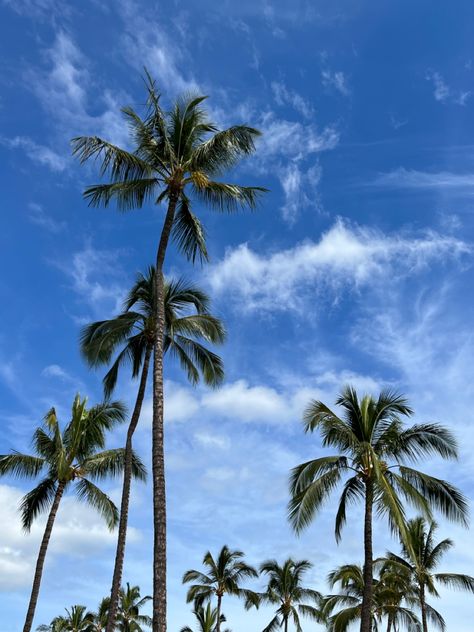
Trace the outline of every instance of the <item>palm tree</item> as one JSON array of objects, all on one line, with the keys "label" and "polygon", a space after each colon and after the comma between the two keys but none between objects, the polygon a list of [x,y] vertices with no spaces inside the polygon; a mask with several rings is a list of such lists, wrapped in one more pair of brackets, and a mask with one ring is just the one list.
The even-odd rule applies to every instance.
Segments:
[{"label": "palm tree", "polygon": [[96,612],[94,612],[92,631],[96,632],[104,632],[106,629],[108,615],[110,604],[110,597],[104,597],[101,601]]},{"label": "palm tree", "polygon": [[188,570],[183,577],[183,583],[195,582],[189,589],[187,595],[187,603],[195,601],[198,606],[216,596],[217,600],[215,632],[220,632],[221,614],[221,608],[222,600],[225,594],[236,596],[245,599],[246,609],[253,605],[258,606],[258,596],[253,591],[241,588],[241,582],[247,578],[258,577],[257,571],[243,561],[244,553],[237,550],[230,550],[225,544],[219,553],[216,560],[209,551],[204,555],[203,564],[207,569],[207,574],[196,570]]},{"label": "palm tree", "polygon": [[123,108],[122,112],[130,127],[133,150],[128,151],[98,137],[79,137],[72,140],[73,152],[83,163],[91,159],[101,159],[100,174],[110,176],[110,182],[91,186],[85,190],[84,196],[92,206],[107,206],[114,200],[121,211],[142,207],[145,203],[167,204],[156,255],[155,322],[156,326],[154,352],[152,447],[154,529],[153,584],[153,632],[166,632],[166,496],[164,459],[163,344],[165,327],[163,266],[170,238],[174,239],[179,249],[190,259],[207,259],[204,228],[192,210],[190,196],[220,211],[233,211],[240,207],[254,208],[263,189],[219,182],[214,179],[255,151],[254,141],[259,134],[254,128],[238,125],[221,131],[210,121],[202,104],[206,97],[190,96],[178,99],[169,113],[163,111],[154,80],[146,73],[147,109],[143,118],[130,107]]},{"label": "palm tree", "polygon": [[125,589],[120,589],[120,595],[118,615],[115,629],[118,632],[143,632],[143,626],[151,628],[152,621],[149,616],[140,614],[140,609],[153,598],[150,596],[141,597],[139,586],[131,586],[128,582]]},{"label": "palm tree", "polygon": [[[150,266],[145,275],[139,274],[124,303],[123,311],[113,319],[92,323],[81,331],[81,351],[88,364],[93,367],[110,363],[115,358],[103,381],[105,396],[109,397],[115,388],[120,368],[130,362],[133,377],[140,377],[139,387],[126,438],[124,475],[117,544],[108,615],[107,632],[114,632],[123,570],[130,498],[132,441],[140,416],[148,378],[149,364],[154,345],[156,325],[154,307],[155,285],[155,270]],[[213,387],[221,383],[224,373],[221,359],[200,343],[204,341],[219,344],[224,341],[225,331],[221,321],[209,314],[210,300],[206,294],[191,284],[180,280],[165,282],[165,325],[164,350],[177,358],[193,384],[198,383],[201,374],[206,384]]]},{"label": "palm tree", "polygon": [[74,605],[70,610],[66,609],[66,616],[59,616],[52,620],[51,625],[42,625],[37,628],[37,632],[93,632],[94,614],[86,611],[86,607],[82,605]]},{"label": "palm tree", "polygon": [[425,601],[427,593],[435,597],[440,597],[435,584],[437,584],[474,593],[474,577],[462,574],[452,573],[439,573],[435,572],[442,558],[454,545],[453,541],[448,538],[436,543],[435,538],[437,524],[433,521],[428,522],[422,517],[416,517],[408,522],[407,529],[407,542],[401,540],[402,556],[390,552],[387,554],[388,560],[402,571],[406,571],[415,585],[421,613],[423,632],[428,632],[428,618],[440,628],[445,629],[444,619]]},{"label": "palm tree", "polygon": [[[208,603],[205,609],[202,605],[196,604],[193,613],[195,616],[199,627],[195,632],[215,632],[217,625],[218,613],[217,608],[212,608],[210,603]],[[189,626],[184,626],[179,632],[194,632]],[[220,613],[219,624],[224,623],[226,620],[224,615]],[[222,631],[225,632],[230,632],[229,628]]]},{"label": "palm tree", "polygon": [[[43,473],[43,478],[35,488],[25,495],[20,506],[23,526],[26,531],[30,530],[32,524],[39,514],[49,511],[43,538],[40,546],[29,604],[23,631],[30,632],[38,598],[46,553],[60,502],[64,494],[70,487],[74,488],[77,497],[99,511],[110,529],[114,528],[118,520],[118,511],[111,499],[91,481],[101,481],[107,477],[119,475],[123,471],[124,461],[124,449],[104,450],[106,432],[125,419],[126,411],[121,402],[106,402],[87,409],[86,400],[77,395],[73,403],[71,420],[62,431],[54,408],[49,411],[45,417],[43,426],[36,429],[33,436],[34,456],[16,452],[0,456],[0,474],[31,478]],[[132,469],[134,477],[145,480],[145,467],[134,454]]]},{"label": "palm tree", "polygon": [[341,418],[321,402],[313,400],[304,413],[305,432],[321,431],[324,447],[336,447],[341,454],[320,457],[299,465],[292,470],[290,482],[291,496],[289,507],[289,518],[297,533],[309,524],[344,476],[349,476],[344,483],[335,522],[335,535],[338,542],[346,519],[346,505],[359,501],[364,502],[364,591],[361,616],[361,632],[368,632],[372,629],[371,616],[373,565],[372,525],[374,507],[379,514],[387,516],[392,530],[400,533],[405,542],[407,534],[403,499],[430,517],[432,508],[438,509],[450,519],[467,524],[468,509],[466,500],[460,491],[447,482],[405,465],[436,454],[446,459],[457,459],[457,444],[452,434],[440,424],[417,424],[406,428],[403,419],[413,414],[404,397],[389,390],[382,391],[377,399],[367,394],[359,400],[355,389],[347,385],[335,402],[344,410]]},{"label": "palm tree", "polygon": [[[402,626],[410,632],[420,632],[420,622],[410,607],[413,603],[412,587],[406,575],[397,574],[385,566],[378,577],[373,578],[373,596],[371,608],[371,619],[373,628],[378,630],[378,625],[385,616],[387,620],[387,632],[396,632]],[[328,579],[331,588],[339,584],[340,592],[325,597],[322,602],[322,610],[327,619],[327,626],[328,632],[346,632],[356,622],[360,620],[361,616],[364,588],[364,576],[362,567],[355,564],[348,564],[339,567],[330,573]],[[407,606],[402,605],[403,599],[407,602]]]},{"label": "palm tree", "polygon": [[323,622],[323,617],[319,608],[304,602],[311,602],[319,605],[321,598],[321,594],[315,590],[302,587],[303,576],[312,566],[311,562],[304,560],[295,562],[290,557],[280,566],[276,560],[269,560],[260,565],[260,572],[268,575],[268,582],[266,591],[259,596],[261,601],[271,604],[277,604],[278,608],[274,617],[262,632],[272,632],[278,628],[283,628],[284,632],[288,632],[289,621],[292,619],[296,627],[297,632],[301,632],[300,616],[307,616],[319,623]]}]

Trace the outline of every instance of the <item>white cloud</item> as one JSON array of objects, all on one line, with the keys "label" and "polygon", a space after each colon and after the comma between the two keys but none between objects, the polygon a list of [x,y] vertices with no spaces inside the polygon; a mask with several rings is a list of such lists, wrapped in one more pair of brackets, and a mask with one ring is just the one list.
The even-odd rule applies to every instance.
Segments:
[{"label": "white cloud", "polygon": [[65,222],[56,220],[48,214],[40,204],[34,203],[29,203],[28,206],[29,211],[28,216],[29,219],[32,223],[37,225],[49,232],[53,234],[59,234],[66,226]]},{"label": "white cloud", "polygon": [[433,95],[436,101],[443,103],[447,103],[449,102],[464,106],[471,95],[471,91],[462,91],[458,92],[453,90],[446,82],[441,74],[437,71],[431,70],[427,72],[426,79],[431,82],[432,82],[434,89]]},{"label": "white cloud", "polygon": [[272,89],[276,103],[281,106],[285,105],[289,105],[306,118],[310,119],[314,114],[314,109],[312,105],[298,93],[290,89],[281,81],[275,81],[270,84]]},{"label": "white cloud", "polygon": [[392,282],[399,276],[410,274],[428,263],[439,259],[443,260],[471,252],[471,247],[462,241],[430,232],[418,237],[410,237],[397,234],[388,236],[377,230],[365,227],[350,226],[339,219],[321,238],[319,242],[307,241],[285,250],[266,255],[259,254],[243,244],[234,249],[228,250],[223,260],[210,269],[208,278],[212,288],[217,294],[224,290],[239,301],[239,310],[308,310],[308,298],[311,304],[310,313],[315,311],[314,299],[328,289],[336,290],[342,287],[373,286],[378,279],[386,279],[389,275]]},{"label": "white cloud", "polygon": [[45,367],[42,371],[41,375],[45,377],[52,378],[57,378],[65,382],[76,382],[75,378],[74,378],[66,371],[60,366],[56,364],[52,364]]},{"label": "white cloud", "polygon": [[[45,526],[46,518],[44,515],[34,523],[30,533],[26,535],[22,529],[18,508],[20,500],[25,492],[16,487],[0,483],[0,531],[2,535],[0,550],[0,590],[9,590],[28,586],[31,581],[39,545]],[[95,511],[71,497],[65,497],[61,503],[53,530],[48,553],[49,564],[60,555],[80,557],[94,557],[105,548],[114,547],[116,540],[116,534],[110,531]],[[132,542],[137,540],[139,533],[133,526],[130,533]]]},{"label": "white cloud", "polygon": [[4,145],[13,149],[23,149],[26,154],[32,161],[47,167],[56,172],[61,172],[65,170],[67,166],[68,160],[66,157],[59,154],[48,147],[38,144],[30,138],[23,136],[17,136],[10,139],[1,137],[0,142]]},{"label": "white cloud", "polygon": [[474,193],[474,174],[470,173],[460,174],[445,171],[439,172],[424,172],[416,170],[409,170],[401,167],[385,173],[380,173],[370,184],[374,186],[378,186],[390,188],[423,189],[457,189],[470,194]]},{"label": "white cloud", "polygon": [[341,71],[336,71],[334,72],[328,69],[324,69],[321,74],[322,76],[322,82],[324,87],[334,89],[344,96],[350,96],[350,90],[348,84],[346,75]]},{"label": "white cloud", "polygon": [[74,253],[69,261],[52,261],[53,265],[57,267],[71,280],[72,288],[80,298],[81,302],[103,317],[120,310],[126,292],[126,288],[123,282],[124,273],[119,263],[119,259],[123,252],[116,250],[105,250],[95,249],[89,242],[83,249]]}]

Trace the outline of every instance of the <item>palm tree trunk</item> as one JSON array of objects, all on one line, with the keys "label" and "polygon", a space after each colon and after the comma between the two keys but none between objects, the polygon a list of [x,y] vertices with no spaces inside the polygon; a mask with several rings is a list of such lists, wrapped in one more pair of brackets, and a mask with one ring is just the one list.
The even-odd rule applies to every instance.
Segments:
[{"label": "palm tree trunk", "polygon": [[373,498],[374,494],[373,481],[369,476],[366,481],[365,507],[364,530],[364,567],[363,571],[364,585],[361,613],[361,623],[360,632],[371,632],[372,628],[372,604],[373,582],[373,553],[372,530]]},{"label": "palm tree trunk", "polygon": [[106,628],[106,632],[114,632],[119,600],[119,596],[122,578],[125,551],[129,508],[132,471],[132,441],[140,416],[145,393],[152,349],[152,345],[148,345],[146,349],[137,396],[127,433],[124,464],[124,473],[119,524],[115,563],[114,568],[109,609]]},{"label": "palm tree trunk", "polygon": [[420,592],[419,596],[420,600],[420,604],[422,619],[422,628],[423,632],[428,632],[427,616],[426,607],[426,603],[425,588],[423,584],[421,584],[420,588]]},{"label": "palm tree trunk", "polygon": [[168,208],[159,243],[156,260],[155,289],[156,332],[154,350],[153,389],[152,453],[153,499],[154,533],[153,572],[153,617],[152,628],[153,632],[166,632],[167,600],[166,584],[167,562],[166,533],[166,493],[164,459],[164,409],[163,358],[163,343],[165,327],[163,266],[167,247],[170,236],[179,195],[179,191],[171,191]]},{"label": "palm tree trunk", "polygon": [[215,632],[220,632],[220,628],[221,620],[220,622],[221,614],[221,609],[222,595],[218,593],[217,598],[217,620],[215,630]]},{"label": "palm tree trunk", "polygon": [[284,622],[284,632],[288,632],[288,617],[285,617]]},{"label": "palm tree trunk", "polygon": [[49,514],[40,547],[37,561],[30,599],[26,616],[23,632],[30,632],[32,627],[35,612],[38,599],[44,563],[48,546],[57,512],[65,487],[65,483],[59,482]]}]

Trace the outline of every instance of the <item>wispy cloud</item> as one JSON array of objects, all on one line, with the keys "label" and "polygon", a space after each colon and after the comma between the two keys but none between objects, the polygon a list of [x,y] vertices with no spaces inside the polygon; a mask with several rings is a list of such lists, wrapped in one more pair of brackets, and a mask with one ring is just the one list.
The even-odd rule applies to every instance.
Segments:
[{"label": "wispy cloud", "polygon": [[466,173],[462,174],[445,171],[437,172],[426,172],[415,170],[411,170],[401,167],[385,173],[380,173],[369,183],[370,185],[390,188],[413,189],[456,189],[470,194],[474,194],[474,173]]},{"label": "wispy cloud", "polygon": [[443,103],[453,103],[464,106],[467,102],[471,95],[471,91],[457,91],[452,89],[446,82],[442,75],[437,71],[429,70],[426,75],[426,79],[432,83],[434,90],[433,95],[436,101]]},{"label": "wispy cloud", "polygon": [[0,143],[12,149],[22,149],[31,160],[36,163],[47,167],[56,172],[61,172],[66,169],[68,162],[67,157],[60,154],[48,147],[37,143],[30,138],[25,136],[18,136],[11,138],[0,138]]},{"label": "wispy cloud", "polygon": [[64,230],[66,226],[66,222],[57,220],[55,219],[45,211],[42,205],[35,203],[28,203],[28,217],[31,222],[39,226],[52,234],[57,234]]},{"label": "wispy cloud", "polygon": [[283,81],[275,81],[271,83],[272,90],[276,103],[281,106],[288,105],[303,116],[308,119],[312,118],[314,115],[314,109],[311,103],[305,99],[302,95],[295,91],[288,88]]},{"label": "wispy cloud", "polygon": [[246,310],[293,310],[302,311],[311,296],[312,307],[309,313],[314,313],[314,297],[330,290],[334,292],[343,287],[373,286],[378,279],[386,279],[389,275],[392,283],[397,278],[412,274],[430,262],[448,259],[472,252],[471,246],[459,240],[429,231],[420,236],[409,236],[400,234],[388,235],[371,228],[349,225],[339,219],[321,238],[318,242],[306,241],[292,248],[267,255],[258,254],[245,244],[228,251],[224,259],[209,270],[209,281],[214,292],[219,293],[225,290],[239,300],[240,310],[244,304]]},{"label": "wispy cloud", "polygon": [[324,69],[321,73],[323,86],[329,89],[335,90],[344,96],[349,96],[351,92],[348,84],[348,80],[346,75],[341,71],[332,71],[328,69]]}]

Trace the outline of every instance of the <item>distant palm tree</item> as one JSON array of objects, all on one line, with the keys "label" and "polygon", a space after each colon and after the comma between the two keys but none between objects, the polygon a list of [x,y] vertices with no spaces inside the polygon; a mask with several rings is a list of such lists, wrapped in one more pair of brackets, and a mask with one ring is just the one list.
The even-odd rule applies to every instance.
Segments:
[{"label": "distant palm tree", "polygon": [[237,550],[231,550],[225,545],[219,553],[216,560],[209,551],[203,557],[203,564],[207,569],[207,574],[196,570],[188,570],[183,577],[183,583],[194,582],[187,592],[187,603],[195,601],[198,607],[204,602],[211,600],[214,595],[217,599],[216,618],[216,632],[220,632],[221,614],[221,608],[222,600],[225,594],[245,599],[246,607],[257,606],[259,601],[256,593],[250,590],[241,588],[241,582],[246,579],[259,576],[257,571],[243,561],[244,553]]},{"label": "distant palm tree", "polygon": [[407,428],[401,418],[412,416],[412,411],[404,397],[389,390],[382,391],[377,399],[367,395],[359,399],[355,390],[348,385],[335,402],[343,409],[343,416],[339,417],[320,401],[312,401],[304,413],[305,432],[321,431],[324,447],[333,446],[339,449],[340,454],[315,458],[294,468],[290,479],[291,499],[289,506],[289,518],[297,533],[310,524],[313,518],[345,475],[349,477],[344,484],[336,517],[335,532],[337,541],[341,536],[341,530],[346,520],[346,505],[359,501],[364,502],[364,590],[361,615],[361,632],[369,632],[372,628],[371,610],[373,586],[373,554],[372,527],[374,506],[378,513],[387,516],[392,530],[400,533],[405,542],[407,537],[404,499],[430,517],[432,508],[438,509],[450,519],[466,524],[468,512],[467,502],[461,492],[445,481],[433,477],[409,467],[405,463],[418,461],[435,454],[447,459],[457,459],[457,444],[452,434],[443,426],[436,424],[417,424]]},{"label": "distant palm tree", "polygon": [[439,597],[436,584],[474,593],[474,577],[462,574],[452,573],[439,573],[435,572],[442,558],[454,545],[453,541],[448,538],[436,543],[435,536],[437,525],[434,521],[427,522],[423,517],[417,517],[408,522],[407,533],[408,537],[406,542],[401,539],[402,556],[390,552],[387,554],[388,560],[398,567],[401,571],[406,570],[409,574],[416,588],[421,612],[423,632],[428,632],[428,618],[435,625],[444,630],[445,626],[443,618],[426,601],[427,592],[430,596]]},{"label": "distant palm tree", "polygon": [[[14,452],[9,455],[0,455],[0,476],[8,474],[21,477],[33,478],[44,472],[44,477],[37,486],[24,497],[20,506],[24,530],[28,531],[38,515],[49,510],[44,534],[39,551],[29,605],[23,630],[27,632],[31,629],[39,593],[45,557],[58,508],[64,493],[73,485],[78,498],[98,510],[112,530],[118,521],[118,511],[111,499],[91,481],[121,474],[124,464],[124,449],[104,450],[106,432],[125,419],[126,410],[120,402],[106,402],[87,409],[86,400],[77,395],[72,406],[71,420],[61,432],[54,407],[46,414],[43,427],[38,427],[33,436],[34,456]],[[145,467],[134,454],[132,471],[135,477],[145,480]]]},{"label": "distant palm tree", "polygon": [[[108,398],[115,388],[120,368],[130,363],[133,377],[140,377],[139,387],[127,434],[125,450],[125,464],[117,544],[108,615],[107,630],[112,632],[115,627],[124,560],[130,498],[132,441],[140,417],[148,376],[150,359],[155,341],[155,270],[150,266],[145,275],[139,274],[124,303],[123,311],[112,319],[93,323],[84,327],[81,333],[81,351],[88,364],[93,367],[112,364],[103,381],[105,394]],[[207,385],[214,387],[221,383],[224,373],[221,359],[202,344],[202,341],[221,345],[225,338],[225,330],[222,322],[209,313],[210,301],[207,295],[193,285],[182,280],[165,282],[165,323],[164,352],[176,356],[192,384],[196,384],[202,376]]]},{"label": "distant palm tree", "polygon": [[[259,596],[261,601],[273,605],[278,605],[275,616],[265,628],[263,632],[272,632],[278,628],[282,628],[287,632],[290,620],[292,620],[298,632],[302,631],[300,616],[308,617],[315,621],[320,623],[324,622],[323,616],[319,607],[321,595],[318,591],[303,587],[303,576],[313,565],[307,560],[298,561],[287,559],[281,566],[274,560],[269,560],[260,565],[260,572],[268,576],[267,590]],[[319,606],[312,605],[308,601]]]},{"label": "distant palm tree", "polygon": [[110,597],[104,597],[101,601],[96,612],[93,613],[93,626],[92,628],[94,632],[104,632],[106,629],[109,608],[110,606]]},{"label": "distant palm tree", "polygon": [[[401,627],[409,632],[420,632],[420,622],[411,608],[413,604],[412,588],[408,577],[397,575],[385,567],[378,577],[373,578],[373,596],[371,608],[371,619],[373,627],[376,631],[383,618],[387,618],[387,632],[397,632]],[[364,588],[364,576],[362,567],[355,564],[348,564],[337,568],[329,574],[328,579],[331,589],[338,584],[341,592],[324,597],[322,604],[322,609],[327,619],[327,632],[347,632],[353,624],[360,620],[361,616]],[[406,605],[401,604],[405,599]]]},{"label": "distant palm tree", "polygon": [[115,631],[120,632],[143,632],[143,626],[147,627],[151,627],[152,623],[151,617],[146,615],[140,614],[140,609],[153,598],[150,596],[141,597],[139,586],[131,586],[127,582],[126,589],[120,589],[118,614]]},{"label": "distant palm tree", "polygon": [[73,139],[73,152],[83,163],[91,159],[101,158],[100,175],[109,175],[111,182],[90,186],[83,194],[92,206],[106,206],[114,200],[121,211],[142,207],[146,203],[167,204],[156,255],[156,324],[154,352],[152,445],[154,520],[153,632],[166,632],[166,497],[164,460],[163,345],[165,327],[163,267],[170,237],[174,239],[178,247],[190,259],[207,259],[204,228],[192,211],[190,196],[220,211],[235,211],[238,207],[254,208],[263,189],[219,182],[214,179],[233,167],[244,157],[255,152],[254,140],[260,133],[255,129],[240,125],[221,131],[210,121],[202,104],[206,97],[190,96],[177,100],[170,113],[164,113],[155,84],[147,72],[147,111],[142,119],[130,106],[122,110],[131,130],[132,151],[128,151],[98,137],[81,137]]},{"label": "distant palm tree", "polygon": [[[188,626],[181,628],[180,632],[214,632],[217,628],[217,623],[218,615],[217,608],[212,608],[209,602],[205,608],[201,605],[196,604],[193,613],[195,616],[199,627],[195,630],[194,630]],[[225,623],[225,617],[222,613],[220,616],[220,624]],[[229,628],[222,631],[223,632],[230,632]]]},{"label": "distant palm tree", "polygon": [[51,625],[42,625],[37,628],[37,632],[92,632],[96,629],[93,627],[94,617],[93,613],[86,611],[86,607],[82,605],[74,605],[70,610],[66,609],[66,616],[59,616],[52,620]]}]

